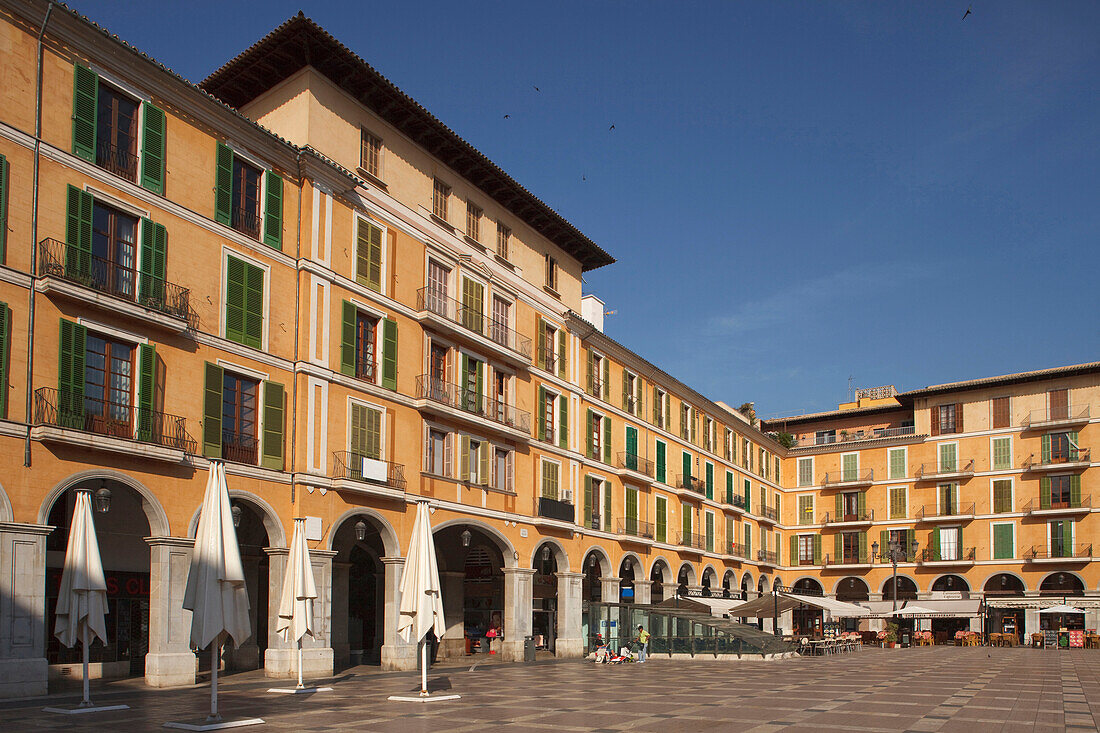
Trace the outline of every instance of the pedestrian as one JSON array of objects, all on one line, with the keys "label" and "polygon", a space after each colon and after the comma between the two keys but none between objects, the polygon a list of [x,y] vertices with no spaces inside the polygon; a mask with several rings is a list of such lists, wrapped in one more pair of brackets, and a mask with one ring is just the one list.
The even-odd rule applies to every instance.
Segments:
[{"label": "pedestrian", "polygon": [[638,631],[637,640],[640,646],[639,657],[639,663],[645,663],[648,647],[648,643],[650,636],[649,632],[646,631],[642,625],[638,625]]}]

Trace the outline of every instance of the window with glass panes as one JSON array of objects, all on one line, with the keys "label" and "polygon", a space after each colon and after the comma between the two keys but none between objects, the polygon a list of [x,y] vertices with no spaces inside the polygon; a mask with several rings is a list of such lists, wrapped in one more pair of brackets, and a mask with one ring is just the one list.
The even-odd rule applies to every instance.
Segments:
[{"label": "window with glass panes", "polygon": [[257,404],[259,385],[257,380],[242,376],[226,371],[223,378],[222,407],[222,446],[223,456],[226,460],[254,464],[257,460]]},{"label": "window with glass panes", "polygon": [[545,284],[547,288],[557,291],[558,287],[558,266],[555,258],[548,254],[545,257]]},{"label": "window with glass panes", "polygon": [[814,524],[814,518],[813,514],[814,508],[814,497],[811,495],[798,496],[798,523],[804,525]]},{"label": "window with glass panes", "polygon": [[889,478],[892,479],[904,478],[906,475],[906,450],[903,448],[895,448],[888,451]]},{"label": "window with glass panes", "polygon": [[447,434],[443,431],[435,429],[430,429],[428,434],[426,468],[428,473],[440,476],[448,476],[449,472],[447,456]]},{"label": "window with glass panes", "polygon": [[138,165],[137,147],[138,135],[138,102],[123,94],[101,80],[99,84],[97,105],[96,146],[96,164],[116,174],[132,181],[136,180]]},{"label": "window with glass panes", "polygon": [[368,173],[376,178],[381,178],[381,156],[382,142],[380,138],[372,134],[365,129],[361,129],[361,167]]},{"label": "window with glass panes", "polygon": [[92,263],[87,274],[93,288],[130,300],[135,299],[136,266],[136,239],[138,228],[138,219],[94,200],[92,212]]},{"label": "window with glass panes", "polygon": [[133,345],[88,332],[85,338],[84,407],[84,424],[81,428],[93,432],[127,438],[133,437],[132,412],[134,390],[133,367]]},{"label": "window with glass panes", "polygon": [[907,510],[906,491],[905,487],[893,487],[889,488],[890,516],[891,519],[905,518],[907,515]]},{"label": "window with glass panes", "polygon": [[859,563],[859,544],[860,532],[846,532],[842,534],[842,561],[846,563]]},{"label": "window with glass panes", "polygon": [[813,485],[813,458],[798,458],[798,487],[807,487]]},{"label": "window with glass panes", "polygon": [[1008,512],[1012,512],[1012,481],[1008,479],[993,480],[993,511],[997,513]]},{"label": "window with glass panes", "polygon": [[513,491],[512,462],[512,451],[497,446],[494,450],[493,483],[498,490],[505,491]]},{"label": "window with glass panes", "polygon": [[814,535],[799,535],[797,543],[798,555],[798,565],[814,565]]}]

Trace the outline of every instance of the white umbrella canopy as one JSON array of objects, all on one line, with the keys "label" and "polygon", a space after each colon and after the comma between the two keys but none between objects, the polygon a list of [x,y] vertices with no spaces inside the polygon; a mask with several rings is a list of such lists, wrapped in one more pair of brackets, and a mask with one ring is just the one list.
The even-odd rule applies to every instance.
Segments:
[{"label": "white umbrella canopy", "polygon": [[1062,604],[1045,608],[1039,610],[1039,614],[1056,614],[1083,613],[1085,612],[1081,609]]},{"label": "white umbrella canopy", "polygon": [[304,531],[305,518],[295,518],[294,529],[278,613],[276,631],[285,642],[300,641],[305,635],[314,636],[313,604],[318,595]]},{"label": "white umbrella canopy", "polygon": [[888,616],[909,617],[937,615],[942,615],[942,612],[920,606],[912,605],[892,612],[884,615]]},{"label": "white umbrella canopy", "polygon": [[238,647],[251,635],[249,616],[249,604],[241,558],[231,513],[224,466],[219,462],[212,462],[196,535],[184,596],[183,608],[193,611],[191,641],[197,648],[205,648],[225,632]]},{"label": "white umbrella canopy", "polygon": [[398,630],[403,639],[408,643],[421,641],[433,627],[437,638],[442,638],[446,629],[435,548],[431,532],[429,513],[427,502],[419,502],[410,545],[404,568],[400,587],[401,595]]},{"label": "white umbrella canopy", "polygon": [[107,639],[105,616],[107,612],[106,583],[91,510],[91,491],[77,491],[57,605],[54,634],[64,646],[73,647],[79,640],[87,646],[97,637],[106,645]]}]

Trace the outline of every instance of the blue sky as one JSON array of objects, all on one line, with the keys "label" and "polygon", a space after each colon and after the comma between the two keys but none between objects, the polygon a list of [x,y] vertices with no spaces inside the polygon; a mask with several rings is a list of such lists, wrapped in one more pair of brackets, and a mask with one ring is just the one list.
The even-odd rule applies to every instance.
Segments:
[{"label": "blue sky", "polygon": [[[675,2],[445,3],[425,0],[414,3],[310,3],[307,13],[616,257],[618,263],[586,275],[587,289],[607,301],[607,333],[716,401],[755,401],[761,417],[830,408],[847,397],[849,375],[855,387],[894,383],[902,390],[942,382],[1100,359],[1097,281],[1100,265],[1100,3],[1090,2]],[[195,82],[300,9],[297,3],[161,2],[157,5],[73,0],[72,6]]]}]

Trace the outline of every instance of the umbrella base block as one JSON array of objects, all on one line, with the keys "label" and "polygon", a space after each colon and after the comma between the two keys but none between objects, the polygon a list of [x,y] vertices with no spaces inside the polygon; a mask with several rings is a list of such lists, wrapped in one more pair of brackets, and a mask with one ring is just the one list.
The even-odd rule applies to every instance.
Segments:
[{"label": "umbrella base block", "polygon": [[87,706],[79,706],[71,708],[51,707],[45,707],[42,711],[60,714],[78,714],[100,712],[129,709],[129,705],[103,705],[101,706],[93,705]]},{"label": "umbrella base block", "polygon": [[391,701],[426,703],[442,701],[460,699],[460,695],[454,694],[449,695],[438,695],[416,696],[400,696],[396,695],[387,697]]},{"label": "umbrella base block", "polygon": [[266,722],[261,718],[251,718],[247,719],[228,720],[213,722],[207,722],[206,719],[194,723],[184,722],[169,722],[164,724],[163,727],[167,728],[187,730],[192,731],[210,731],[261,724]]},{"label": "umbrella base block", "polygon": [[330,687],[304,687],[300,688],[270,688],[266,691],[270,693],[295,694],[308,694],[318,692],[333,691],[334,688]]}]

